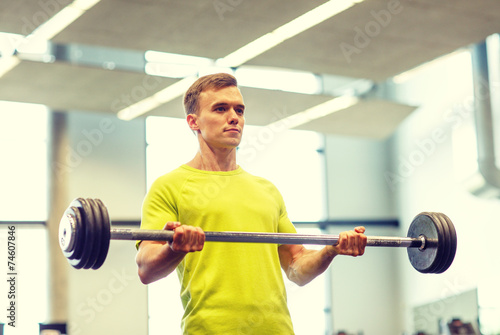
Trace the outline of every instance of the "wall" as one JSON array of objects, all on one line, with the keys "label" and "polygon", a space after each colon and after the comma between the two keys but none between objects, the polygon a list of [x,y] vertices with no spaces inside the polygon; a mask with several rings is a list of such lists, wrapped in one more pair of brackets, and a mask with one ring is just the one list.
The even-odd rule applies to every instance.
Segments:
[{"label": "wall", "polygon": [[[70,152],[63,164],[58,166],[59,173],[66,173],[68,188],[68,203],[76,197],[99,198],[107,205],[111,220],[128,220],[139,221],[142,201],[146,191],[145,158],[145,137],[144,120],[120,121],[112,115],[72,112],[68,116],[68,127]],[[132,241],[112,241],[106,262],[98,271],[90,270],[75,270],[68,265],[69,301],[69,327],[70,335],[87,334],[147,334],[148,323],[147,304],[147,287],[141,284],[138,278],[135,260],[136,249]]]},{"label": "wall", "polygon": [[[401,327],[398,264],[398,254],[406,254],[406,250],[396,250],[384,248],[368,248],[362,257],[354,258],[340,256],[335,259],[330,268],[332,275],[331,289],[333,297],[332,306],[333,326],[335,331],[344,330],[350,333],[358,333],[366,335],[389,334],[399,334]],[[385,180],[384,173],[389,167],[389,153],[386,141],[336,136],[327,136],[326,143],[327,176],[328,190],[329,218],[335,220],[372,220],[397,218],[397,211],[393,194]],[[399,236],[399,229],[395,227],[367,226],[367,234],[373,236]],[[329,227],[329,233],[334,234],[355,228],[352,225]]]},{"label": "wall", "polygon": [[64,168],[69,177],[69,198],[83,197],[100,198],[106,205],[112,216],[115,220],[139,220],[141,205],[146,191],[145,174],[145,137],[144,120],[122,121],[112,115],[71,112],[69,116],[69,128],[71,153]]},{"label": "wall", "polygon": [[[332,304],[333,324],[335,331],[344,330],[350,333],[367,335],[390,334],[401,334],[401,322],[399,286],[398,266],[397,259],[398,255],[407,253],[405,249],[383,248],[368,248],[362,257],[353,258],[340,256],[335,259],[330,268],[332,275],[332,283],[331,283],[333,298]],[[370,235],[389,236],[397,236],[397,229],[390,227],[368,227],[367,231]],[[349,226],[332,227],[332,234],[336,234],[340,231],[353,229]],[[408,267],[409,263],[401,266]]]},{"label": "wall", "polygon": [[[459,170],[474,157],[462,157],[470,149],[463,144],[473,142],[473,138],[461,138],[467,134],[463,130],[473,126],[473,100],[471,83],[470,62],[466,54],[444,64],[435,65],[402,85],[398,89],[393,91],[394,97],[418,103],[421,107],[403,123],[391,140],[392,162],[389,171],[391,186],[398,198],[398,214],[402,220],[401,232],[406,231],[410,223],[412,215],[421,211],[437,211],[446,213],[454,222],[458,237],[458,248],[454,263],[447,272],[439,275],[423,275],[401,265],[402,300],[404,303],[405,329],[409,331],[415,328],[411,310],[416,306],[441,301],[428,319],[419,322],[432,322],[436,315],[445,314],[452,306],[453,299],[442,300],[479,286],[483,280],[498,275],[498,267],[491,265],[497,262],[500,252],[495,246],[500,227],[496,222],[500,214],[500,201],[476,198],[469,193],[462,182]],[[400,263],[407,263],[407,258],[401,255],[399,259]],[[455,144],[461,139],[461,145]]]},{"label": "wall", "polygon": [[[500,228],[495,222],[500,214],[500,200],[483,199],[472,196],[463,182],[463,171],[474,165],[475,148],[473,91],[469,54],[462,52],[424,66],[404,79],[398,78],[398,83],[388,82],[381,87],[381,96],[403,103],[420,107],[402,123],[395,134],[384,142],[328,136],[327,142],[328,188],[330,217],[335,219],[382,218],[399,218],[401,225],[396,231],[388,228],[387,235],[405,236],[413,217],[421,211],[445,212],[454,222],[458,236],[458,248],[454,263],[447,272],[437,275],[419,273],[410,266],[406,252],[392,250],[368,250],[366,255],[358,259],[338,259],[332,266],[333,313],[335,330],[343,328],[351,332],[363,331],[363,335],[413,333],[417,326],[434,323],[437,318],[453,312],[455,298],[464,292],[481,288],[483,282],[499,276],[498,267],[493,266],[500,255],[495,240]],[[419,324],[415,325],[414,308],[423,305],[434,306],[428,316],[419,318]],[[366,232],[371,235],[378,235],[378,228]],[[474,313],[467,321],[476,321]],[[336,231],[343,229],[335,226]]]},{"label": "wall", "polygon": [[329,219],[336,219],[364,219],[368,220],[396,218],[396,209],[394,205],[394,198],[389,186],[385,181],[384,174],[388,167],[389,161],[386,141],[350,137],[327,135],[326,140],[326,153]]}]

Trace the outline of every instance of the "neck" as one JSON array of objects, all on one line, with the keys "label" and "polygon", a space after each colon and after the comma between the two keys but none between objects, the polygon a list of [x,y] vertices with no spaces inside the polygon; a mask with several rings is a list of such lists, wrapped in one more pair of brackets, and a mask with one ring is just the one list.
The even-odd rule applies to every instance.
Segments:
[{"label": "neck", "polygon": [[231,171],[235,170],[239,167],[236,162],[236,148],[231,148],[215,150],[208,147],[204,148],[200,147],[200,149],[193,159],[187,163],[187,165],[200,170],[211,171]]}]

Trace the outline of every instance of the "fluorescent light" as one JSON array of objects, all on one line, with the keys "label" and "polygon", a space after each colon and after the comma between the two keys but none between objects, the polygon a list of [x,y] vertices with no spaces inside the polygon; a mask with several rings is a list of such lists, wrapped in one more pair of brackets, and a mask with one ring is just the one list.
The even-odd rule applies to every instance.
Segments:
[{"label": "fluorescent light", "polygon": [[99,0],[75,0],[70,6],[81,9],[83,11],[87,11],[99,2],[101,1]]},{"label": "fluorescent light", "polygon": [[462,67],[461,66],[460,62],[466,62],[470,63],[470,52],[467,50],[459,50],[440,57],[433,60],[420,65],[407,71],[401,73],[393,77],[392,81],[397,84],[402,84],[406,82],[411,79],[423,74],[429,71],[434,67],[444,63],[446,61],[449,65],[452,60],[458,67]]},{"label": "fluorescent light", "polygon": [[233,69],[227,68],[216,67],[214,60],[209,58],[162,52],[148,50],[145,54],[145,59],[147,62],[145,68],[146,74],[175,78],[182,78],[195,75],[202,76],[208,74],[223,72],[233,73]]},{"label": "fluorescent light", "polygon": [[[16,48],[19,50],[24,50],[29,53],[39,53],[33,51],[41,46],[49,44],[46,42],[58,34],[78,18],[89,9],[99,2],[101,0],[75,0],[74,2],[63,8],[51,18],[38,27],[30,34],[17,43]],[[16,57],[11,57],[7,59],[0,59],[0,77],[12,69],[20,63],[20,60]],[[50,61],[48,58],[46,61]]]},{"label": "fluorescent light", "polygon": [[235,69],[235,75],[240,86],[252,87],[261,89],[280,90],[290,92],[306,94],[318,94],[321,90],[321,84],[319,78],[314,74],[310,72],[275,68],[269,68],[253,66],[243,66]]},{"label": "fluorescent light", "polygon": [[197,78],[197,76],[191,76],[183,79],[169,86],[153,95],[155,100],[161,103],[166,103],[184,94],[187,89],[192,85]]},{"label": "fluorescent light", "polygon": [[228,67],[236,67],[250,60],[290,38],[295,36],[308,29],[330,18],[365,0],[332,0],[323,4],[304,14],[269,33],[260,37],[221,59],[217,60],[216,64]]},{"label": "fluorescent light", "polygon": [[358,3],[365,1],[363,0],[331,0],[319,6],[286,24],[276,29],[273,33],[279,36],[281,40],[285,40],[296,35],[346,10]]},{"label": "fluorescent light", "polygon": [[50,20],[46,22],[34,30],[32,34],[31,39],[42,39],[49,40],[58,34],[65,28],[83,14],[82,10],[69,6],[64,8],[53,16]]},{"label": "fluorescent light", "polygon": [[7,57],[15,54],[17,47],[22,41],[25,37],[23,35],[0,32],[0,53],[1,57]]},{"label": "fluorescent light", "polygon": [[183,79],[171,85],[149,97],[140,101],[121,110],[117,114],[117,118],[124,120],[131,120],[145,113],[182,95],[196,79],[196,76],[192,76]]},{"label": "fluorescent light", "polygon": [[197,67],[192,65],[174,64],[152,63],[146,63],[145,70],[146,74],[171,78],[183,78],[189,76],[197,75],[198,71]]},{"label": "fluorescent light", "polygon": [[31,34],[33,39],[40,39],[49,40],[58,34],[101,0],[75,0],[74,2],[63,8],[47,21],[35,29]]},{"label": "fluorescent light", "polygon": [[0,62],[0,77],[10,71],[16,66],[20,63],[20,59],[16,56],[14,56],[16,49],[23,39],[24,37],[21,35],[5,33],[0,33],[0,55],[1,53]]},{"label": "fluorescent light", "polygon": [[[207,73],[213,73],[213,70],[220,72],[230,72],[232,68],[240,66],[240,65],[272,48],[286,40],[326,20],[364,0],[331,0],[306,13],[287,23],[271,32],[260,37],[237,50],[220,59],[215,62],[215,67],[208,66],[200,66],[198,75],[201,76]],[[156,106],[152,104],[145,103],[142,110],[135,109],[132,113],[130,109],[131,106],[119,112],[117,117],[127,120],[145,113],[151,110],[150,106]],[[178,57],[174,54],[162,56],[153,51],[149,51],[146,56],[150,60],[155,60],[157,56],[165,60],[169,57]],[[177,97],[170,97],[170,101]],[[133,106],[142,106],[138,103]],[[130,118],[130,114],[135,116]],[[178,96],[182,95],[181,91]],[[171,62],[167,59],[166,62]]]},{"label": "fluorescent light", "polygon": [[199,76],[200,77],[213,74],[220,73],[227,73],[233,75],[234,75],[234,70],[230,68],[226,67],[214,66],[208,66],[210,67],[206,67],[199,69],[198,77]]},{"label": "fluorescent light", "polygon": [[4,57],[0,58],[0,77],[1,77],[18,65],[20,62],[19,58],[15,56],[10,56],[8,57]]},{"label": "fluorescent light", "polygon": [[49,41],[45,39],[35,39],[31,37],[30,38],[31,35],[23,39],[23,42],[18,45],[17,49],[18,53],[25,54],[47,54],[49,51]]},{"label": "fluorescent light", "polygon": [[149,50],[145,52],[145,58],[147,62],[154,63],[158,63],[177,64],[186,65],[201,66],[201,67],[213,65],[214,61],[208,58],[186,55],[170,53]]},{"label": "fluorescent light", "polygon": [[144,110],[152,110],[162,104],[156,100],[151,96],[140,101],[134,104],[129,106],[122,110],[117,114],[118,118],[124,120],[130,120],[142,114]]},{"label": "fluorescent light", "polygon": [[359,99],[357,97],[353,96],[346,95],[332,99],[321,104],[317,105],[302,112],[297,113],[272,123],[267,126],[272,127],[275,125],[280,127],[284,126],[288,129],[291,129],[325,116],[329,115],[338,111],[343,110],[352,106],[358,103]]}]

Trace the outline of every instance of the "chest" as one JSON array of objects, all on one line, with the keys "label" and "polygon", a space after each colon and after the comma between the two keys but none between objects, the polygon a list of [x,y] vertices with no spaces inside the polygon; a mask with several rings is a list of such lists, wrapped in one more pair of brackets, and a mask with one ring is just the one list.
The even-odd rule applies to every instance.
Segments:
[{"label": "chest", "polygon": [[273,186],[267,182],[234,176],[209,175],[190,179],[185,182],[178,197],[179,201],[178,205],[180,221],[186,224],[198,226],[207,231],[276,231],[280,215],[283,210],[279,195]]}]

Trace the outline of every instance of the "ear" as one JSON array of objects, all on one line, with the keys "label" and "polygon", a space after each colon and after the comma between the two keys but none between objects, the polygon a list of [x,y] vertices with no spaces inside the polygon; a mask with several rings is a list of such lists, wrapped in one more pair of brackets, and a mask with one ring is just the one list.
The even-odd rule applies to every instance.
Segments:
[{"label": "ear", "polygon": [[186,118],[188,125],[193,132],[197,132],[199,129],[197,121],[197,115],[193,113],[192,114],[188,114]]}]

